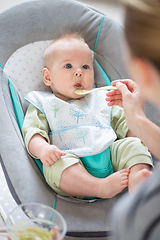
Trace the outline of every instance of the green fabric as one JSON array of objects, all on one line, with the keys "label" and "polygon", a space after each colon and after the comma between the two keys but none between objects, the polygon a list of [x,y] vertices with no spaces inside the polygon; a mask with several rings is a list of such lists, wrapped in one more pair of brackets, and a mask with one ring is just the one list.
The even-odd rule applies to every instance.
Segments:
[{"label": "green fabric", "polygon": [[111,110],[111,117],[110,122],[111,120],[111,125],[113,129],[116,133],[118,139],[122,139],[125,138],[128,132],[128,128],[126,124],[126,121],[124,112],[123,108],[122,108],[118,106],[113,106]]},{"label": "green fabric", "polygon": [[[113,169],[111,159],[110,149],[108,147],[106,150],[100,153],[95,155],[82,157],[80,158],[82,161],[84,165],[84,166],[90,174],[96,177],[100,178],[104,178],[112,174],[113,173]],[[108,167],[106,167],[106,162],[108,163]]]}]

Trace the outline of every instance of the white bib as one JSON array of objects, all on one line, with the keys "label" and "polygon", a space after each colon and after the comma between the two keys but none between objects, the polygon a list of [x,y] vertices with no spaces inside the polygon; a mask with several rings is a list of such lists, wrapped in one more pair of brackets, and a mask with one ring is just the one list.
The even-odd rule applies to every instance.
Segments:
[{"label": "white bib", "polygon": [[39,109],[46,117],[50,127],[51,131],[49,134],[52,144],[56,145],[61,150],[72,153],[80,157],[88,156],[97,154],[103,151],[111,145],[117,137],[115,133],[110,124],[110,115],[111,107],[108,106],[106,100],[105,101],[106,91],[100,91],[91,93],[80,99],[64,101],[58,98],[52,93],[37,91],[33,91],[28,94],[25,99]]}]

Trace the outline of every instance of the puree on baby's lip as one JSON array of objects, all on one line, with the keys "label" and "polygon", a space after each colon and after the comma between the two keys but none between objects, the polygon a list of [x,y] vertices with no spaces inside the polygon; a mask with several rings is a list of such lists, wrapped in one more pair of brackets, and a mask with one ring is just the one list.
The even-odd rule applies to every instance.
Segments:
[{"label": "puree on baby's lip", "polygon": [[19,236],[19,240],[52,240],[53,232],[53,230],[52,230],[49,232],[44,229],[40,228],[36,228],[32,227],[33,228],[28,228],[22,231]]}]

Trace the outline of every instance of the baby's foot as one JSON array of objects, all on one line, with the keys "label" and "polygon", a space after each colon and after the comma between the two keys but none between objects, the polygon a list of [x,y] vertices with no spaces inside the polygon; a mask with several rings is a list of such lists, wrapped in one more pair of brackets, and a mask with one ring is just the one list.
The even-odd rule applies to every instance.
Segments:
[{"label": "baby's foot", "polygon": [[119,171],[112,174],[106,178],[102,179],[101,178],[100,185],[100,198],[111,198],[118,194],[119,193],[126,187],[128,186],[128,182],[129,174],[130,170],[128,169],[123,169]]},{"label": "baby's foot", "polygon": [[129,181],[128,188],[129,192],[131,192],[138,186],[142,183],[150,176],[151,176],[152,172],[150,170],[146,169],[142,169],[133,174],[131,173],[129,176]]}]

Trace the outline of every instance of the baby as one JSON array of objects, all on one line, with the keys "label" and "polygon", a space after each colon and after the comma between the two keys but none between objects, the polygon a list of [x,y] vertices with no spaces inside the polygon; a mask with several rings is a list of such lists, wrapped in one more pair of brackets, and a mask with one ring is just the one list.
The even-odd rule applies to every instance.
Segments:
[{"label": "baby", "polygon": [[131,137],[131,133],[126,124],[123,109],[117,106],[109,107],[105,99],[106,95],[106,90],[91,93],[87,95],[77,95],[75,92],[76,89],[88,90],[92,88],[94,82],[93,55],[89,47],[78,33],[67,33],[54,40],[47,49],[44,56],[44,67],[42,71],[43,79],[44,83],[51,88],[52,93],[33,91],[27,95],[26,100],[30,102],[25,118],[23,126],[23,133],[25,142],[27,149],[31,156],[40,159],[43,164],[43,172],[47,182],[55,192],[62,195],[83,198],[93,197],[102,198],[110,198],[116,195],[128,186],[130,190],[134,189],[137,184],[150,175],[150,169],[153,165],[151,156],[147,148],[143,146],[138,138]]}]

